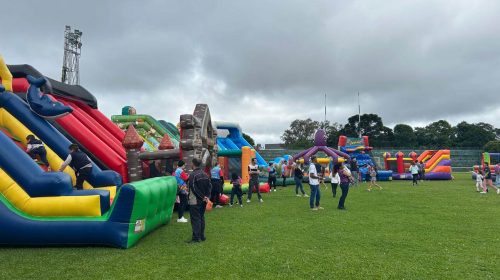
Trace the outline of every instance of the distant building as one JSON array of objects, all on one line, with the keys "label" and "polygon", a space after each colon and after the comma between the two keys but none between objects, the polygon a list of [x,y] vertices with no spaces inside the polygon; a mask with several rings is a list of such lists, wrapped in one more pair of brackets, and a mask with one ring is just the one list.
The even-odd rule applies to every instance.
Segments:
[{"label": "distant building", "polygon": [[284,150],[286,148],[284,143],[276,143],[274,144],[264,144],[264,149],[269,150]]}]

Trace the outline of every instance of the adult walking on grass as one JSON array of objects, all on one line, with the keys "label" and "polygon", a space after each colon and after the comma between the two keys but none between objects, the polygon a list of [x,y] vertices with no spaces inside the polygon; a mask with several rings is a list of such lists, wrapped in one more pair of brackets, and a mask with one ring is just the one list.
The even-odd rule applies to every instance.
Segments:
[{"label": "adult walking on grass", "polygon": [[485,163],[484,172],[484,188],[488,189],[488,185],[489,186],[495,189],[496,189],[497,194],[500,194],[500,189],[494,185],[493,184],[492,179],[492,175],[491,170],[488,163]]},{"label": "adult walking on grass", "polygon": [[294,180],[296,187],[295,192],[296,190],[296,196],[300,197],[299,190],[301,191],[302,195],[302,196],[306,197],[309,196],[305,193],[302,182],[303,176],[303,171],[300,165],[294,164]]},{"label": "adult walking on grass", "polygon": [[311,158],[311,162],[309,166],[309,184],[311,188],[310,202],[310,206],[311,210],[315,210],[325,209],[322,207],[320,207],[320,187],[319,189],[320,181],[319,183],[320,178],[316,169],[317,158],[314,154]]},{"label": "adult walking on grass", "polygon": [[219,165],[216,161],[214,166],[211,170],[211,182],[212,188],[210,200],[215,204],[215,208],[222,208],[222,206],[220,203],[220,197],[222,193],[223,189],[223,177],[221,167],[220,169]]},{"label": "adult walking on grass", "polygon": [[495,184],[496,186],[500,186],[500,163],[498,163],[496,169],[495,173],[496,177]]},{"label": "adult walking on grass", "polygon": [[350,182],[354,182],[354,179],[349,169],[342,163],[341,164],[338,172],[340,179],[340,186],[342,193],[342,194],[339,200],[338,207],[336,207],[340,210],[346,210],[345,205],[345,201],[348,194]]},{"label": "adult walking on grass", "polygon": [[190,212],[192,231],[192,239],[187,243],[196,243],[206,240],[205,231],[205,213],[206,205],[209,200],[212,188],[210,179],[206,173],[201,168],[201,161],[195,158],[193,158],[192,163],[194,169],[188,179],[188,202],[190,206]]},{"label": "adult walking on grass", "polygon": [[258,167],[256,158],[252,158],[251,163],[248,167],[249,176],[250,176],[248,193],[247,196],[247,203],[251,202],[252,193],[252,189],[255,187],[258,198],[261,203],[263,202],[259,188],[259,176],[260,172]]}]

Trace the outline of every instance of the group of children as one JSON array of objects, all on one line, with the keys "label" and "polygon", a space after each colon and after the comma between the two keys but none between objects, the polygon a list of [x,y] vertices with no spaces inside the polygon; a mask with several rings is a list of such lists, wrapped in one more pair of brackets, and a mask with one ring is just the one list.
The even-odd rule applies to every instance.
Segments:
[{"label": "group of children", "polygon": [[488,186],[493,188],[496,190],[497,194],[500,194],[500,189],[495,185],[500,185],[500,163],[498,164],[496,169],[495,172],[496,176],[496,180],[495,184],[493,184],[491,168],[490,168],[489,164],[485,163],[485,166],[483,170],[479,170],[478,172],[472,172],[475,174],[476,178],[476,190],[482,194],[486,194],[488,191]]}]

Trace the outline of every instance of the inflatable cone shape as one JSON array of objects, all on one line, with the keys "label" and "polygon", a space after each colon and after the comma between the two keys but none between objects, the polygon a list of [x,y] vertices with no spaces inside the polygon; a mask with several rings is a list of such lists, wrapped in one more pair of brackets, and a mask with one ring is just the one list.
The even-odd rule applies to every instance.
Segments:
[{"label": "inflatable cone shape", "polygon": [[137,132],[133,125],[129,125],[129,126],[126,132],[122,145],[124,147],[127,149],[140,149],[143,145],[144,142]]}]

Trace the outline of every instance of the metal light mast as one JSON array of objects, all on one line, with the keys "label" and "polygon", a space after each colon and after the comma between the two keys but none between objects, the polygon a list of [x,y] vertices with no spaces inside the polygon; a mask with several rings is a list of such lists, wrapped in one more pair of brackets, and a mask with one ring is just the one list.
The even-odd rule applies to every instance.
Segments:
[{"label": "metal light mast", "polygon": [[81,53],[81,47],[82,45],[81,40],[82,32],[76,29],[72,32],[70,26],[66,25],[64,35],[64,53],[61,82],[72,85],[80,85],[79,70],[79,60]]}]

